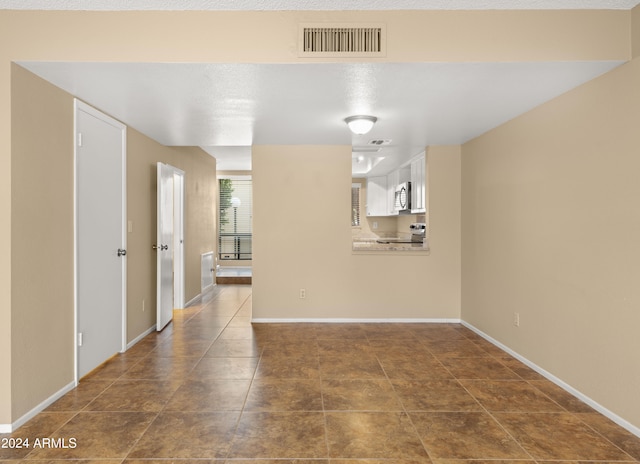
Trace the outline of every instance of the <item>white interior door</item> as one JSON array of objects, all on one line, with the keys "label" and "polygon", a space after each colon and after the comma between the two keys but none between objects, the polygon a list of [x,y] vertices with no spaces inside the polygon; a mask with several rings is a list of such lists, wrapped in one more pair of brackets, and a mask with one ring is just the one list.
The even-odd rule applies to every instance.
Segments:
[{"label": "white interior door", "polygon": [[125,204],[126,126],[76,100],[75,111],[76,137],[75,152],[76,174],[76,330],[77,337],[76,350],[76,380],[85,375],[118,352],[126,350],[126,237]]},{"label": "white interior door", "polygon": [[174,234],[174,171],[171,166],[161,163],[157,163],[157,240],[156,244],[157,260],[157,323],[156,327],[159,332],[172,320],[174,305],[173,262]]}]

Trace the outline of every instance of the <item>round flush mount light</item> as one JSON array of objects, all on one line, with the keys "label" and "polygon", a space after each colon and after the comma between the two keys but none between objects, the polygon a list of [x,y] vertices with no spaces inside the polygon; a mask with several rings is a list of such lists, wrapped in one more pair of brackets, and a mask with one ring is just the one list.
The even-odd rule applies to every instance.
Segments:
[{"label": "round flush mount light", "polygon": [[361,115],[354,116],[346,117],[345,121],[349,128],[354,134],[359,135],[365,134],[370,131],[377,120],[377,118],[373,116]]}]

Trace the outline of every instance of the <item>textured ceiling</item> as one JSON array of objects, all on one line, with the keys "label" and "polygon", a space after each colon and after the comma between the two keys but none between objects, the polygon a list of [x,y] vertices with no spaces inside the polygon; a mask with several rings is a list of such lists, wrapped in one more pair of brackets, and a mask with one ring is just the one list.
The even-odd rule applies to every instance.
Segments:
[{"label": "textured ceiling", "polygon": [[[249,169],[251,144],[351,144],[355,147],[365,147],[373,139],[392,140],[378,153],[360,153],[367,159],[384,158],[369,174],[384,172],[431,144],[462,143],[616,66],[620,62],[558,63],[359,64],[287,65],[228,64],[96,63],[31,63],[22,65],[67,91],[121,120],[132,127],[167,145],[199,145],[216,157],[222,170]],[[577,9],[630,9],[640,4],[640,0],[0,0],[0,9],[89,10],[406,10]],[[351,137],[343,121],[346,116],[363,113],[376,115],[380,120],[368,136]]]},{"label": "textured ceiling", "polygon": [[0,0],[0,9],[82,10],[398,10],[402,9],[429,10],[460,10],[511,9],[630,9],[639,4],[640,0]]},{"label": "textured ceiling", "polygon": [[[322,64],[102,63],[19,62],[26,68],[165,145],[193,145],[203,147],[220,161],[222,169],[246,169],[251,145],[342,144],[365,147],[374,139],[392,140],[378,153],[365,153],[361,156],[385,157],[370,174],[388,171],[430,145],[458,144],[463,143],[560,94],[617,66],[620,62],[452,63],[328,63]],[[370,114],[379,118],[373,130],[365,136],[352,136],[343,119],[354,114]]]}]

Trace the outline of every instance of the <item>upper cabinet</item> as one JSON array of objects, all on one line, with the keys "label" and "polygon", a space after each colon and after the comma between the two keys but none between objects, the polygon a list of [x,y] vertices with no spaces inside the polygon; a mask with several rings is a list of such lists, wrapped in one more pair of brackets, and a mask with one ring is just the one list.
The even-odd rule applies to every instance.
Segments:
[{"label": "upper cabinet", "polygon": [[412,160],[410,165],[411,175],[411,213],[422,213],[426,212],[426,158],[424,153],[423,153]]},{"label": "upper cabinet", "polygon": [[391,216],[398,215],[396,192],[398,185],[410,182],[411,186],[410,196],[411,202],[411,208],[408,212],[417,214],[426,212],[426,160],[425,153],[421,153],[406,164],[384,176],[376,176],[367,178],[367,216]]},{"label": "upper cabinet", "polygon": [[367,192],[366,196],[367,200],[366,206],[367,216],[388,216],[388,199],[387,176],[376,176],[367,178]]},{"label": "upper cabinet", "polygon": [[399,171],[395,170],[387,175],[387,215],[391,216],[398,215],[395,205],[396,198],[395,197],[395,188],[399,183]]}]

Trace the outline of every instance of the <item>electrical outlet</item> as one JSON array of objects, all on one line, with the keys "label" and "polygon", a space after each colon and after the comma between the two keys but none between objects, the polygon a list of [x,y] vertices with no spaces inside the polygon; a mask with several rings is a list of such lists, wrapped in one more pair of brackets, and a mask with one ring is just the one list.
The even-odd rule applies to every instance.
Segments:
[{"label": "electrical outlet", "polygon": [[305,290],[304,288],[299,290],[299,298],[301,299],[305,299],[306,297],[306,288]]},{"label": "electrical outlet", "polygon": [[378,222],[376,221],[374,221],[372,225],[373,230],[374,229],[378,229]]},{"label": "electrical outlet", "polygon": [[520,323],[520,317],[519,313],[515,312],[514,311],[513,318],[513,322],[514,326],[519,327]]},{"label": "electrical outlet", "polygon": [[146,309],[145,306],[145,301],[143,298],[142,303],[142,310],[144,313]]}]

